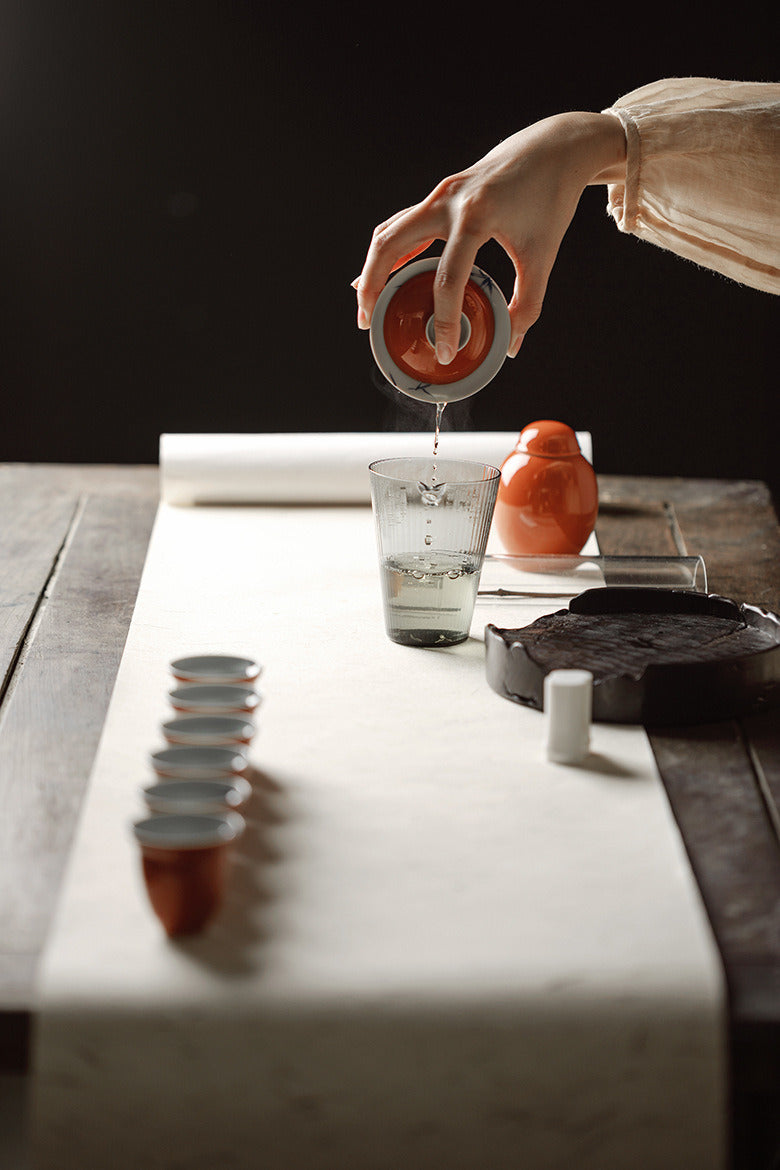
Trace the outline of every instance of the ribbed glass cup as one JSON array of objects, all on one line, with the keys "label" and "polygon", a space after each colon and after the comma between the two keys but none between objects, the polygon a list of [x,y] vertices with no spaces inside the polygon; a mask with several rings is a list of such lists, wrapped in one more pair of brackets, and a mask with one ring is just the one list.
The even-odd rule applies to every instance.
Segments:
[{"label": "ribbed glass cup", "polygon": [[500,470],[490,465],[470,461],[424,458],[395,458],[373,462],[369,468],[387,635],[395,642],[410,646],[437,647],[459,644],[469,636],[475,600],[500,479]]}]

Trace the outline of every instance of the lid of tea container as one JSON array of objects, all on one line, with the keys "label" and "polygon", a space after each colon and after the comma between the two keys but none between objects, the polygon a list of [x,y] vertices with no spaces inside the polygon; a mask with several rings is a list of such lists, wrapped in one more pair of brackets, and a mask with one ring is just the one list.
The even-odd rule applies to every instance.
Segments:
[{"label": "lid of tea container", "polygon": [[534,455],[561,457],[580,455],[581,452],[574,429],[564,423],[553,420],[540,420],[527,425],[520,434],[516,450]]}]

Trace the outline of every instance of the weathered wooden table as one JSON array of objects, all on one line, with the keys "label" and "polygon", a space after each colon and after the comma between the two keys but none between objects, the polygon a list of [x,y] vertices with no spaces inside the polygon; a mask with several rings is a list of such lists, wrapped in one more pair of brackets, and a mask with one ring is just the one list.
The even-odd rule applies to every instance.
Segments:
[{"label": "weathered wooden table", "polygon": [[[0,1094],[10,1105],[0,1103],[0,1162],[8,1167],[2,1130],[27,1074],[37,961],[43,948],[130,621],[158,499],[158,468],[0,464],[0,873]],[[780,711],[735,721],[648,731],[673,812],[679,824],[723,960],[729,994],[734,1170],[780,1166]],[[780,612],[780,531],[768,491],[761,483],[601,476],[598,538],[604,554],[702,554],[706,564],[710,591]]]}]

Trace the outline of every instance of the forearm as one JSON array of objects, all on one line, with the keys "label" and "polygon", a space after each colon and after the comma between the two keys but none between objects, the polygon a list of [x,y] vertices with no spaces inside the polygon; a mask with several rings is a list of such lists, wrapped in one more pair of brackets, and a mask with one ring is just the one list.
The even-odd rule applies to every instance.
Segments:
[{"label": "forearm", "polygon": [[559,125],[563,145],[570,153],[571,166],[575,172],[581,176],[583,187],[622,181],[625,175],[626,157],[626,140],[624,128],[617,119],[609,114],[577,111],[558,115],[553,120]]},{"label": "forearm", "polygon": [[553,184],[577,193],[587,186],[621,181],[625,176],[626,154],[626,136],[620,121],[610,114],[585,111],[572,111],[552,115],[522,129],[493,148],[477,166],[498,173],[502,167],[513,172],[519,159],[527,167],[526,159],[532,159],[534,167],[541,163]]}]

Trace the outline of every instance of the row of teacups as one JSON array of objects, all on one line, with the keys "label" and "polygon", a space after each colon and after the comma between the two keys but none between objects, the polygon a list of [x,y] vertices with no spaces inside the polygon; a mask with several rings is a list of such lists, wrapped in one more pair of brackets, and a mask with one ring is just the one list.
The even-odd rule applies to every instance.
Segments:
[{"label": "row of teacups", "polygon": [[255,660],[224,655],[205,655],[174,660],[170,665],[175,685],[168,695],[175,717],[161,724],[167,747],[151,753],[150,760],[158,781],[142,790],[150,816],[134,823],[134,834],[141,847],[144,875],[150,900],[169,936],[197,932],[210,920],[221,904],[225,888],[227,847],[240,837],[246,825],[238,810],[250,796],[248,749],[255,732],[253,716],[261,700],[254,686],[261,670]]}]

